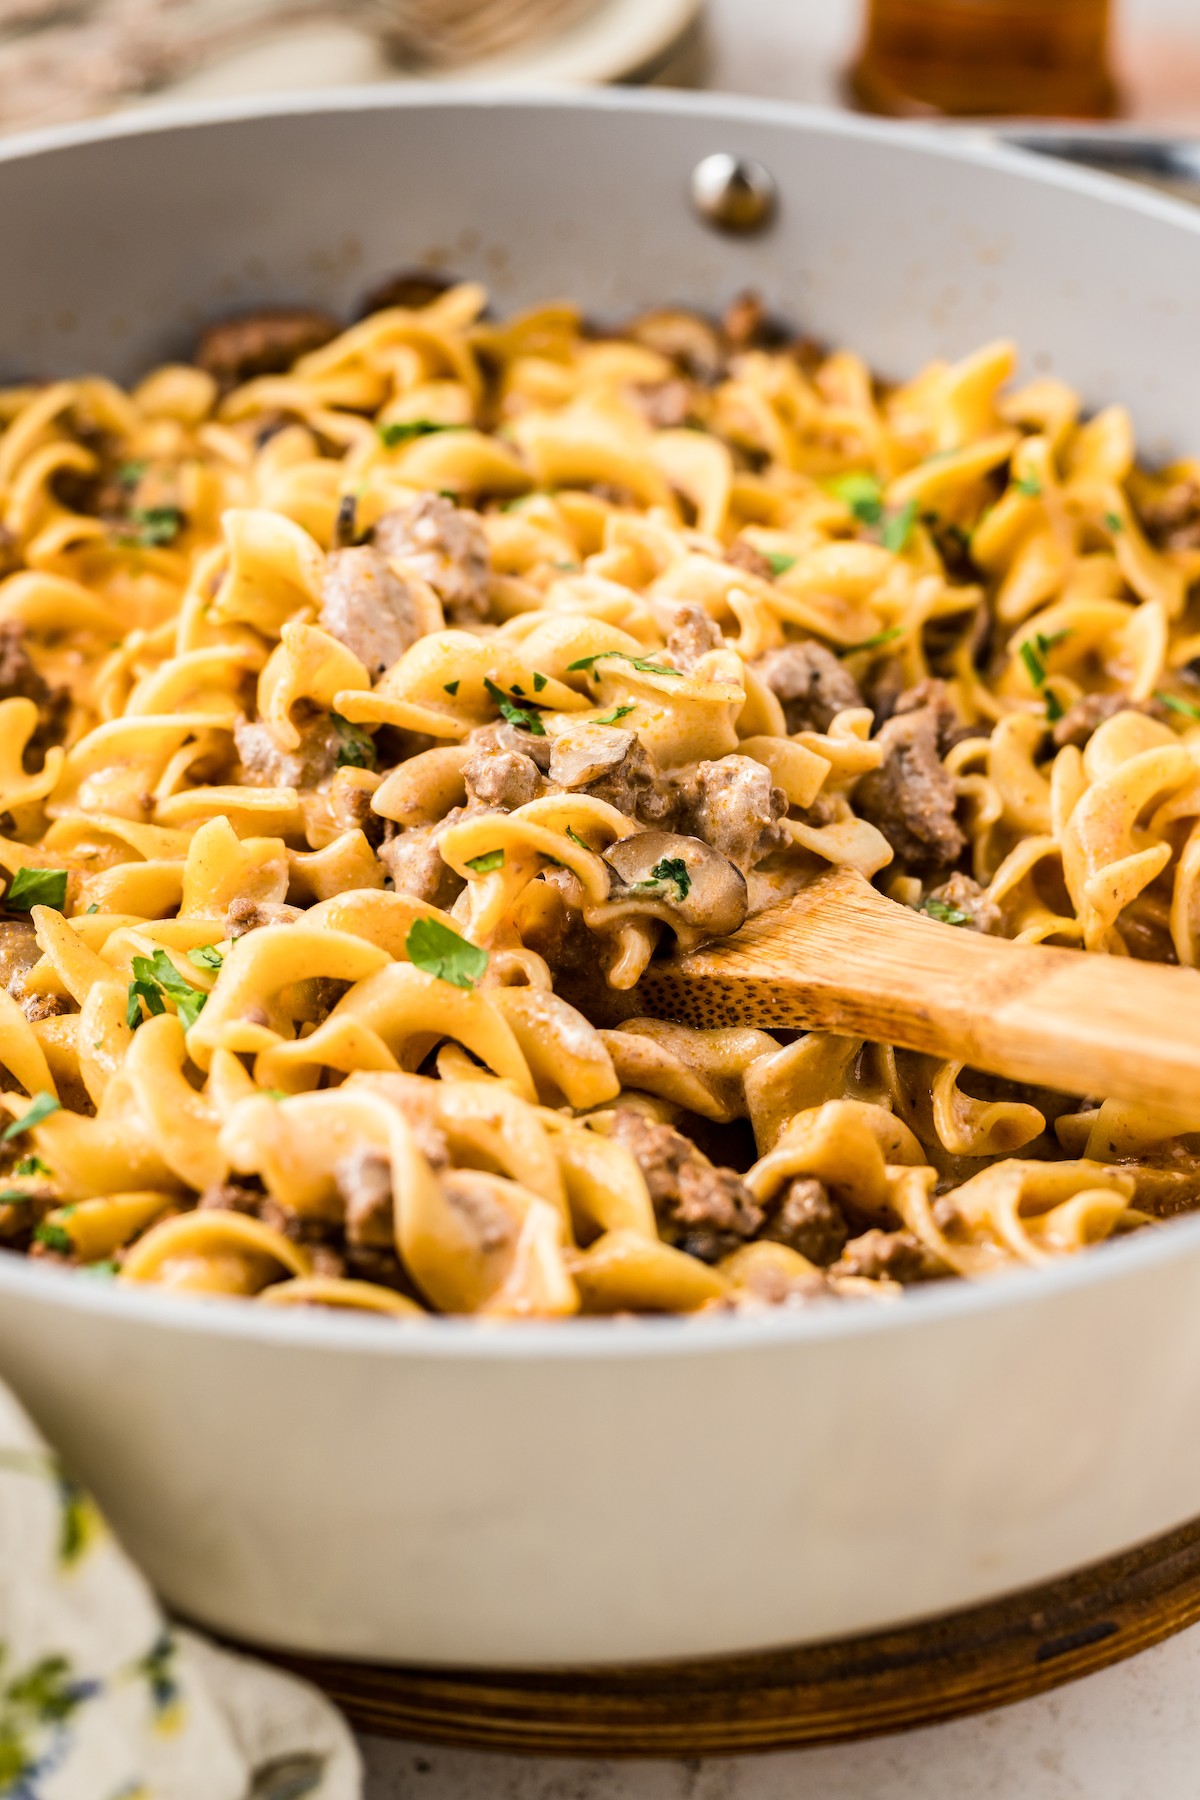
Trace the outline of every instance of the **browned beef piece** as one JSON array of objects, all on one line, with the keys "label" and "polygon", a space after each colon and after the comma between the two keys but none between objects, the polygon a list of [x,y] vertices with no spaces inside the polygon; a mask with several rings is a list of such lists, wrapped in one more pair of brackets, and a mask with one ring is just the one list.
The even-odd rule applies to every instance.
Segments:
[{"label": "browned beef piece", "polygon": [[1071,705],[1054,725],[1052,734],[1054,743],[1059,748],[1069,745],[1084,748],[1098,727],[1121,711],[1134,711],[1165,722],[1170,720],[1170,710],[1158,700],[1137,701],[1120,694],[1090,694],[1083,697]]},{"label": "browned beef piece", "polygon": [[768,323],[766,309],[760,295],[753,290],[747,289],[738,294],[726,308],[721,319],[721,327],[726,338],[734,349],[744,349],[762,340]]},{"label": "browned beef piece", "polygon": [[324,345],[341,329],[337,320],[325,312],[306,308],[272,308],[249,311],[211,324],[201,335],[194,354],[194,361],[224,386],[232,386],[258,376],[287,372],[300,357]]},{"label": "browned beef piece", "polygon": [[850,1241],[843,1254],[830,1270],[833,1276],[856,1276],[876,1280],[885,1278],[905,1284],[936,1278],[949,1272],[931,1255],[915,1235],[906,1230],[886,1231],[875,1228]]},{"label": "browned beef piece", "polygon": [[334,1170],[334,1180],[345,1207],[345,1235],[348,1244],[358,1247],[393,1248],[395,1228],[390,1161],[374,1150],[359,1149],[337,1163]]},{"label": "browned beef piece", "polygon": [[548,777],[555,786],[599,798],[646,825],[667,825],[677,804],[671,785],[657,769],[635,732],[589,723],[568,726],[553,739]]},{"label": "browned beef piece", "polygon": [[19,1003],[28,1021],[33,1024],[65,1014],[68,1009],[66,1002],[57,996],[46,994],[21,995]]},{"label": "browned beef piece", "polygon": [[379,550],[365,545],[333,552],[328,559],[318,624],[354,652],[374,679],[385,673],[420,636],[414,600],[407,583],[397,576]]},{"label": "browned beef piece", "polygon": [[378,856],[391,878],[396,892],[445,908],[451,906],[463,888],[464,882],[442,859],[437,841],[444,830],[464,816],[465,809],[455,808],[436,824],[405,829],[386,839],[378,851]]},{"label": "browned beef piece", "polygon": [[763,1222],[764,1214],[734,1169],[714,1167],[689,1140],[671,1126],[654,1121],[632,1107],[618,1107],[612,1115],[611,1136],[631,1152],[644,1174],[662,1235],[669,1242],[706,1263],[714,1263],[756,1234]]},{"label": "browned beef piece", "polygon": [[856,682],[844,665],[823,645],[814,640],[802,643],[793,643],[768,651],[753,661],[751,665],[782,703],[788,732],[805,730],[826,732],[834,717],[841,711],[863,706],[863,698]]},{"label": "browned beef piece", "polygon": [[768,559],[746,539],[739,537],[725,550],[724,559],[726,563],[764,580],[770,580],[774,573],[772,566]]},{"label": "browned beef piece", "polygon": [[230,903],[225,914],[224,927],[227,938],[235,939],[267,926],[293,923],[302,916],[303,909],[284,903],[262,902],[239,896]]},{"label": "browned beef piece", "polygon": [[431,586],[438,595],[451,624],[468,624],[485,618],[488,610],[489,545],[478,513],[456,505],[439,494],[424,494],[408,505],[384,513],[375,526],[373,543],[385,557],[400,559]]},{"label": "browned beef piece", "polygon": [[630,399],[649,425],[656,429],[670,429],[684,427],[692,415],[692,394],[688,383],[678,377],[661,381],[635,384],[629,391]]},{"label": "browned beef piece", "polygon": [[297,714],[294,719],[302,737],[298,750],[289,753],[280,750],[265,723],[241,717],[234,724],[234,737],[239,759],[238,780],[247,785],[295,788],[299,790],[313,789],[334,773],[342,740],[329,714],[315,713],[305,721]]},{"label": "browned beef piece", "polygon": [[484,1252],[500,1251],[514,1239],[516,1228],[510,1214],[498,1203],[487,1179],[478,1170],[450,1168],[441,1174],[440,1179],[443,1195],[464,1222]]},{"label": "browned beef piece", "polygon": [[1158,499],[1141,508],[1141,518],[1148,535],[1157,546],[1165,550],[1193,549],[1200,546],[1200,483],[1189,477],[1172,484]]},{"label": "browned beef piece", "polygon": [[936,704],[928,703],[910,711],[898,711],[884,724],[876,740],[885,751],[882,766],[861,778],[855,790],[854,809],[879,829],[891,846],[901,867],[929,869],[951,866],[965,850],[966,840],[955,819],[955,794],[952,780],[942,764],[939,742],[945,732],[945,722]]},{"label": "browned beef piece", "polygon": [[847,1242],[848,1231],[844,1217],[822,1182],[813,1178],[797,1177],[792,1179],[769,1210],[768,1220],[760,1235],[763,1239],[784,1244],[818,1265],[829,1265],[840,1256]]},{"label": "browned beef piece", "polygon": [[431,270],[408,270],[389,277],[375,285],[364,297],[361,304],[359,316],[364,317],[376,312],[396,307],[414,310],[427,306],[454,285],[453,279]]},{"label": "browned beef piece", "polygon": [[685,829],[719,851],[746,873],[762,858],[788,841],[787,832],[777,823],[788,811],[786,793],[773,784],[768,768],[748,757],[733,753],[718,760],[701,762],[683,785]]},{"label": "browned beef piece", "polygon": [[991,724],[981,722],[967,723],[962,720],[951,698],[946,683],[938,677],[926,677],[915,685],[902,691],[895,700],[891,715],[897,717],[929,708],[935,715],[938,753],[944,757],[956,744],[970,738],[990,736]]},{"label": "browned beef piece", "polygon": [[961,872],[955,872],[948,881],[933,889],[928,897],[967,915],[970,928],[985,934],[1003,935],[1003,917],[1000,909],[986,894],[976,881]]},{"label": "browned beef piece", "polygon": [[23,625],[17,619],[0,621],[0,700],[21,697],[31,699],[40,707],[45,706],[50,696],[48,685],[33,663],[25,647]]},{"label": "browned beef piece", "polygon": [[225,1182],[206,1188],[197,1199],[197,1209],[230,1211],[249,1216],[257,1216],[259,1207],[264,1198],[262,1191],[233,1182]]},{"label": "browned beef piece", "polygon": [[343,767],[335,772],[324,794],[332,816],[340,831],[360,829],[375,848],[382,841],[385,822],[371,807],[373,787],[363,785],[357,778],[361,772],[356,767]]},{"label": "browned beef piece", "polygon": [[511,811],[535,798],[540,788],[540,774],[536,764],[524,753],[498,749],[480,750],[463,766],[463,775],[469,802]]},{"label": "browned beef piece", "polygon": [[820,1301],[827,1301],[837,1297],[825,1276],[814,1272],[797,1275],[770,1265],[762,1265],[744,1271],[737,1287],[724,1297],[713,1309],[724,1313],[751,1314],[782,1308],[795,1310]]},{"label": "browned beef piece", "polygon": [[698,604],[685,603],[677,608],[666,642],[667,657],[674,667],[685,673],[691,672],[700,658],[723,644],[723,635],[720,628]]}]

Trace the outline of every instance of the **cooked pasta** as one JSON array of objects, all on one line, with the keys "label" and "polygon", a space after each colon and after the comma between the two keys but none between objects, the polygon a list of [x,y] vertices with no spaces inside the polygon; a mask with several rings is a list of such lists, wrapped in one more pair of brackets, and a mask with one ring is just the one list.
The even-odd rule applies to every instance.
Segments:
[{"label": "cooked pasta", "polygon": [[651,958],[733,931],[830,864],[848,864],[931,924],[1192,965],[1200,962],[1200,484],[1200,464],[1145,472],[1119,405],[1090,417],[1057,379],[1013,387],[1014,349],[1003,343],[889,386],[851,353],[792,342],[744,295],[720,322],[664,310],[604,333],[560,303],[497,324],[476,285],[394,282],[349,329],[307,311],[264,313],[210,327],[193,363],[159,367],[129,393],[98,377],[0,390],[0,1104],[6,1111],[0,1243],[122,1283],[415,1320],[442,1313],[499,1319],[752,1310],[901,1294],[908,1284],[1048,1262],[1196,1203],[1200,1118],[1033,1090],[880,1044],[746,1029],[702,1031],[637,1015],[606,1029],[605,991],[634,989]]}]

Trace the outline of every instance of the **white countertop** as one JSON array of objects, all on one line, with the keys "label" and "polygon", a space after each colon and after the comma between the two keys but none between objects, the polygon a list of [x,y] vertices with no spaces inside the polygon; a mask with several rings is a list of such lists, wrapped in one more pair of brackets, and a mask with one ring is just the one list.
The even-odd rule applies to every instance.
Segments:
[{"label": "white countertop", "polygon": [[[1033,1701],[953,1724],[858,1744],[763,1757],[652,1763],[558,1761],[484,1755],[364,1738],[368,1800],[1194,1800],[1200,1793],[1200,1626],[1130,1661]],[[711,86],[825,104],[837,104],[838,73],[850,54],[859,7],[850,0],[710,0]],[[1117,0],[1123,18],[1131,112],[1160,122],[1200,125],[1200,9],[1194,0]]]}]

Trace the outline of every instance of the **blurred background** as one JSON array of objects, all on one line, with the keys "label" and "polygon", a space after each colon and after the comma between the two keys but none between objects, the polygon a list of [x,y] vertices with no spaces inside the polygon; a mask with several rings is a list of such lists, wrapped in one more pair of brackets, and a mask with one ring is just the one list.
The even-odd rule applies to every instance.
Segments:
[{"label": "blurred background", "polygon": [[701,86],[914,116],[1111,118],[1161,130],[1200,131],[1200,0],[0,0],[0,130],[22,129],[165,100],[393,79],[519,82],[633,82]]}]

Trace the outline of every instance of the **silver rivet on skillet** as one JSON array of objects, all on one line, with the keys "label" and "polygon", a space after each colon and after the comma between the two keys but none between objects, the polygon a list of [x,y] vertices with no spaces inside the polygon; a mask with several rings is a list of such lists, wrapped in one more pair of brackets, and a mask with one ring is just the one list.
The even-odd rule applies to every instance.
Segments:
[{"label": "silver rivet on skillet", "polygon": [[716,229],[734,233],[750,233],[760,230],[770,221],[775,209],[777,194],[775,181],[766,167],[754,158],[721,152],[711,154],[700,161],[691,174],[691,193],[693,204],[702,218]]}]

